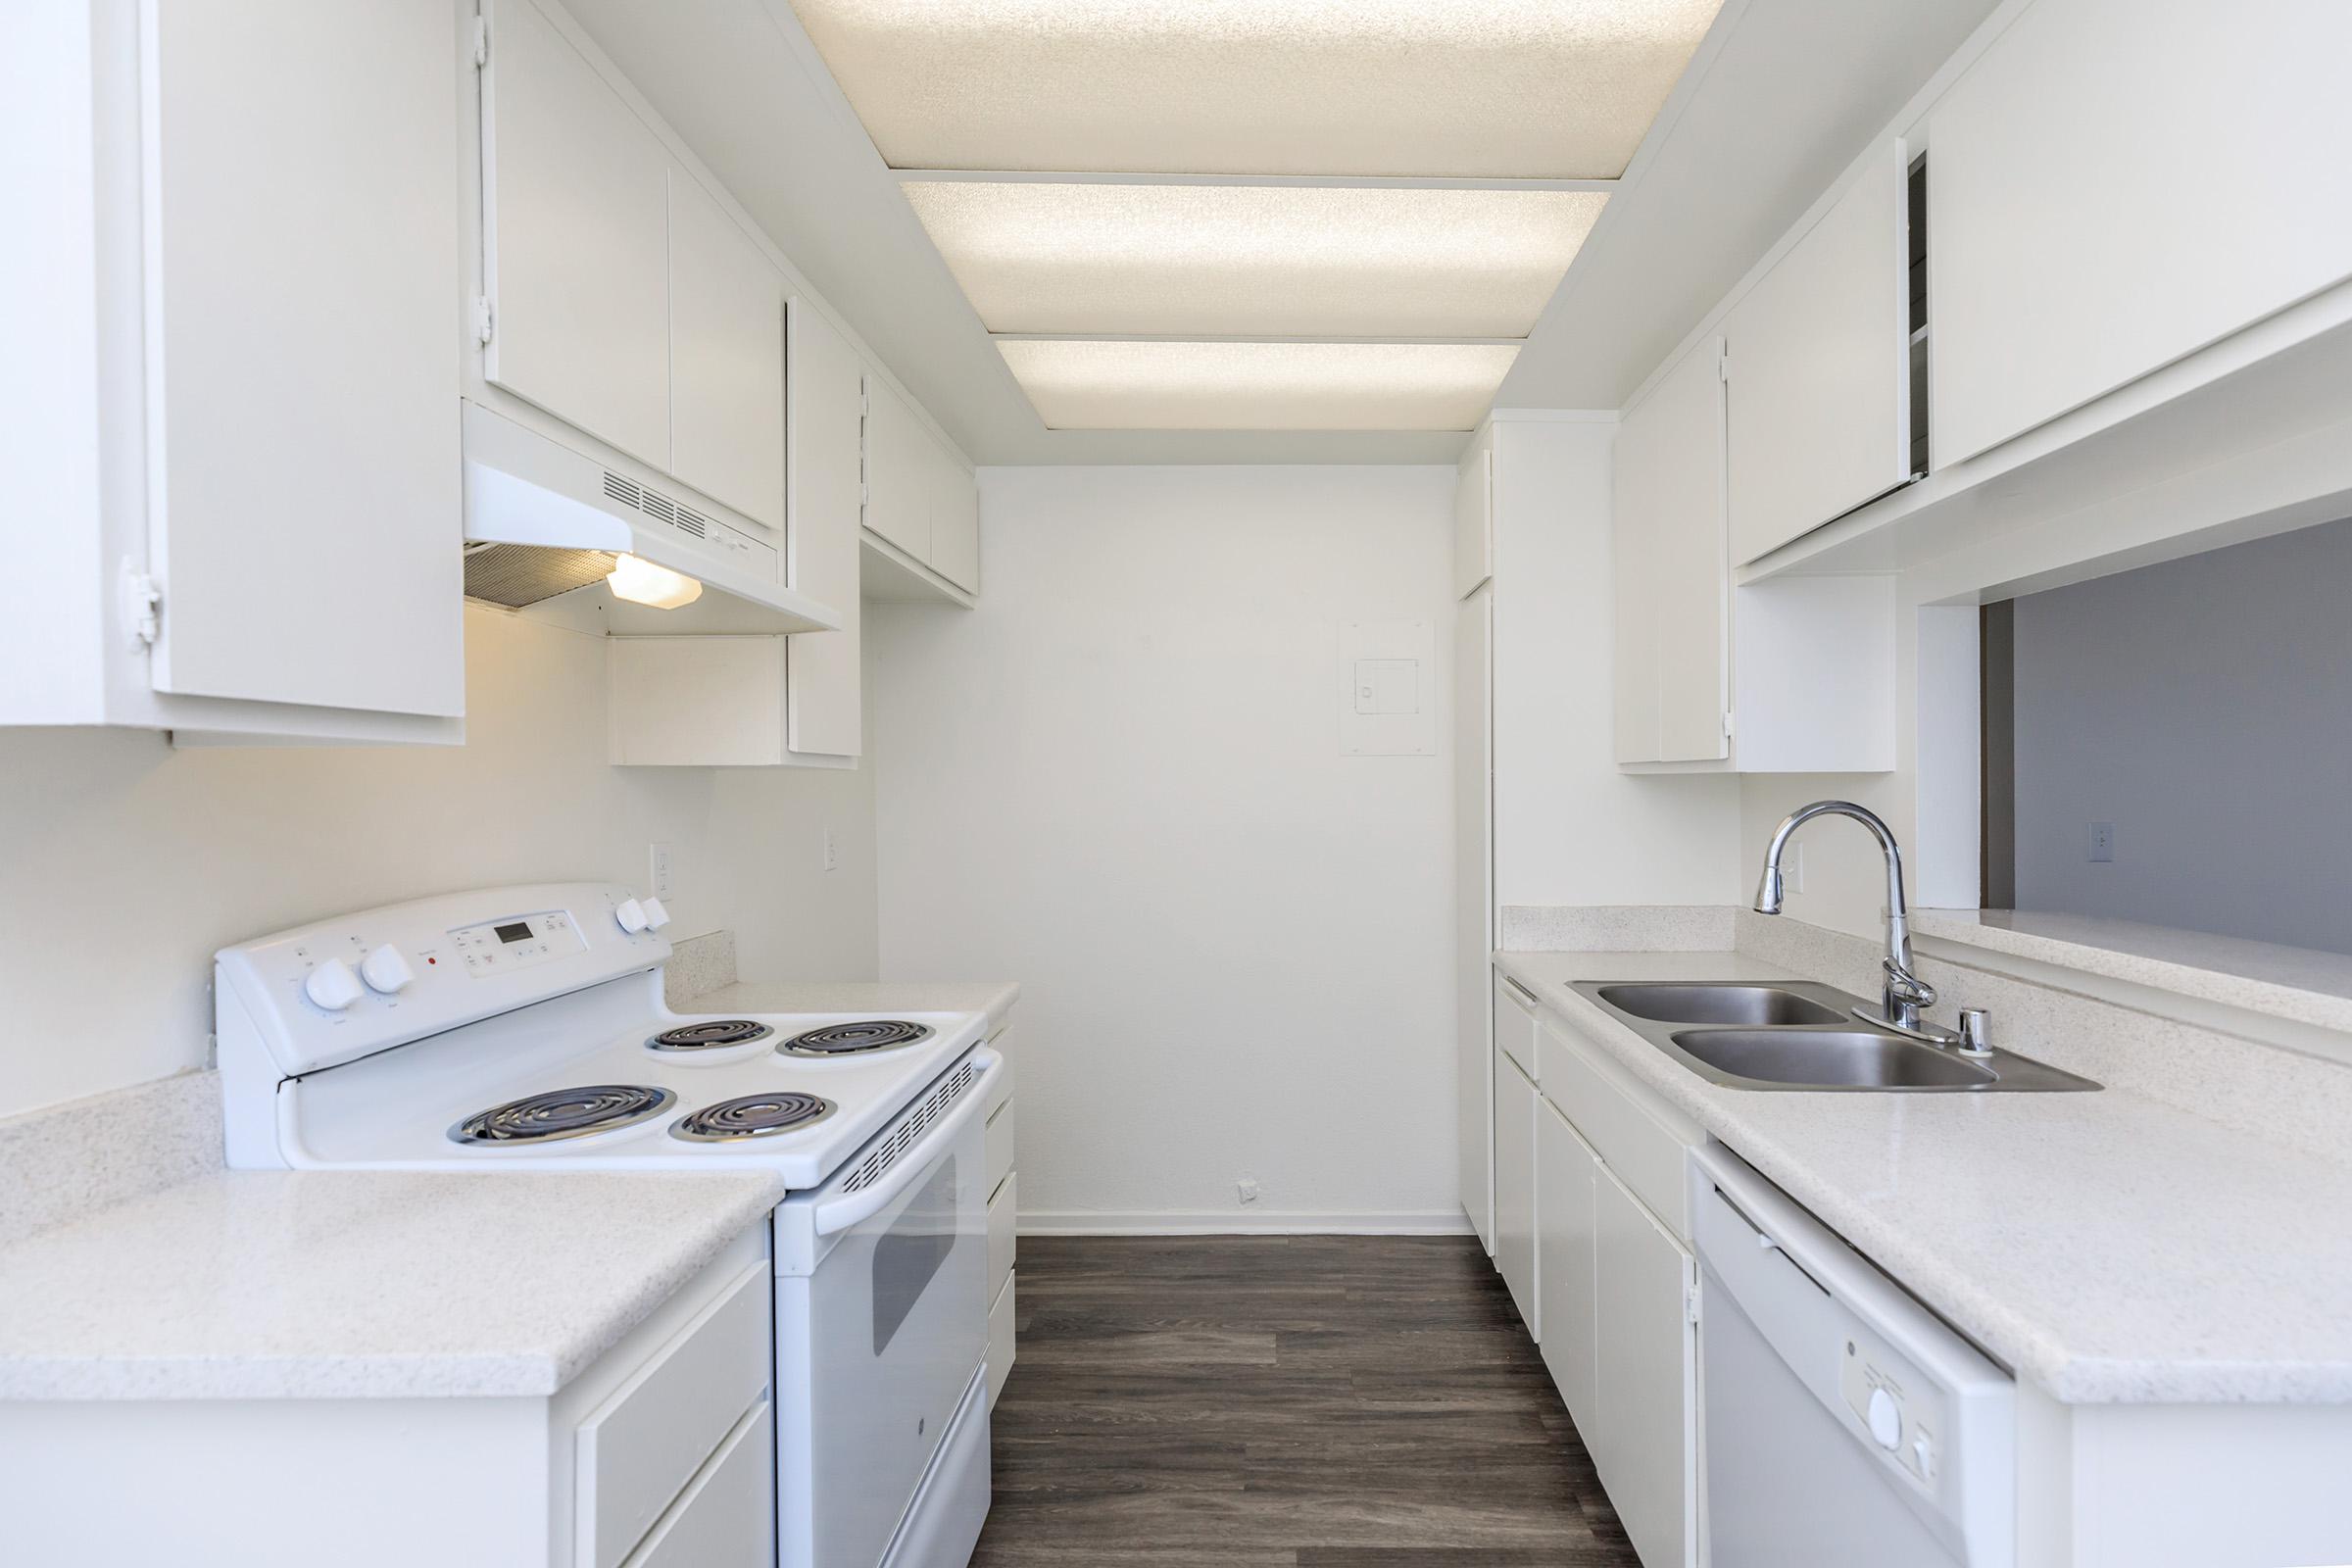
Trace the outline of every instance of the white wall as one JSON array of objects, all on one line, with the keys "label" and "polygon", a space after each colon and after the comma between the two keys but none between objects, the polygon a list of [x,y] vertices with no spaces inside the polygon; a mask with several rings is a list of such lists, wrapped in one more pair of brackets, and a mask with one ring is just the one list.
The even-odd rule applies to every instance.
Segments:
[{"label": "white wall", "polygon": [[[612,768],[607,763],[603,643],[472,606],[466,613],[468,743],[462,748],[173,750],[161,735],[131,731],[0,730],[0,992],[9,1005],[0,1045],[0,1115],[202,1066],[210,1028],[210,956],[217,948],[315,917],[449,889],[524,880],[590,878],[644,884],[651,841],[673,845],[678,880],[673,937],[733,926],[746,978],[867,978],[876,965],[871,772]],[[844,830],[843,868],[821,871],[820,833],[828,821]]]},{"label": "white wall", "polygon": [[[2015,602],[2017,896],[2019,907],[2108,916],[2352,954],[2352,824],[2345,813],[2352,773],[2352,622],[2345,596],[2352,579],[2352,520],[2325,525],[2022,598]],[[2089,823],[2115,824],[2114,860],[2096,864],[2087,859]]]},{"label": "white wall", "polygon": [[[1347,757],[1340,752],[1338,627],[1347,620],[1429,619],[1441,666],[1450,648],[1450,467],[983,468],[986,595],[975,612],[874,605],[868,623],[878,751],[882,970],[886,978],[1013,978],[1024,987],[1015,1024],[1025,1225],[1459,1225],[1453,1149],[1449,670],[1434,670],[1436,751],[1428,757]],[[1237,1203],[1237,1179],[1261,1184],[1253,1208]]]}]

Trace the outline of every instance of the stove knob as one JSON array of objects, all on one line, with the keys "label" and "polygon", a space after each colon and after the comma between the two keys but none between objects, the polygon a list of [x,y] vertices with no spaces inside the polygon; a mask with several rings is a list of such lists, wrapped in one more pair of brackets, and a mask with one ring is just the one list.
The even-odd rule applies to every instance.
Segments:
[{"label": "stove knob", "polygon": [[1900,1436],[1901,1421],[1898,1404],[1885,1388],[1873,1389],[1868,1404],[1867,1422],[1871,1437],[1883,1447],[1891,1451],[1897,1446]]},{"label": "stove knob", "polygon": [[658,931],[670,922],[671,917],[662,903],[657,898],[648,898],[642,901],[641,906],[646,918],[647,930]]},{"label": "stove knob", "polygon": [[648,929],[649,918],[645,908],[635,898],[623,901],[615,909],[616,920],[622,930],[633,935]]},{"label": "stove knob", "polygon": [[305,994],[314,1004],[329,1011],[339,1011],[349,1006],[363,995],[361,982],[348,963],[340,959],[329,959],[316,966],[304,981]]},{"label": "stove knob", "polygon": [[367,954],[360,967],[361,976],[373,991],[385,994],[398,993],[415,979],[415,972],[400,951],[387,943]]}]

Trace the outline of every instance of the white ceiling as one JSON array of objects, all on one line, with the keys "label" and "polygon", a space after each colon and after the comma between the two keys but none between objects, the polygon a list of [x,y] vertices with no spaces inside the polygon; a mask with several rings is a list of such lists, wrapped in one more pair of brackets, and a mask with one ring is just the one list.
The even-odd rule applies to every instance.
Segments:
[{"label": "white ceiling", "polygon": [[[1049,429],[1014,380],[983,321],[804,32],[789,0],[566,0],[572,13],[819,289],[977,463],[1444,463],[1461,449],[1461,435],[1366,430]],[[1500,402],[1519,407],[1615,407],[1951,51],[1995,0],[1730,0],[1682,87],[1677,90],[1504,381]],[[1507,234],[1481,239],[1494,294],[1513,290]],[[1119,9],[1103,0],[1014,0],[1055,15]],[[1002,269],[1012,300],[1038,280],[1016,264]],[[1207,0],[1244,12],[1248,0]],[[948,12],[973,0],[941,0]]]}]

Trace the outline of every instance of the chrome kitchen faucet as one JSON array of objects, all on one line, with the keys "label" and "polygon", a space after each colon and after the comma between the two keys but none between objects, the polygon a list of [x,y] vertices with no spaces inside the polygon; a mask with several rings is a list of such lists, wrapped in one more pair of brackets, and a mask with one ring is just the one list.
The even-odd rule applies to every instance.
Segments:
[{"label": "chrome kitchen faucet", "polygon": [[1944,1046],[1956,1045],[1961,1037],[1924,1018],[1923,1010],[1936,1002],[1936,991],[1914,973],[1902,867],[1896,839],[1882,818],[1859,804],[1834,800],[1811,803],[1788,814],[1777,829],[1768,849],[1753,908],[1764,915],[1783,913],[1784,884],[1781,861],[1786,844],[1796,829],[1819,815],[1842,815],[1858,821],[1878,839],[1886,859],[1887,884],[1886,930],[1882,1009],[1875,1013],[1861,1005],[1850,1009],[1861,1020],[1910,1037]]}]

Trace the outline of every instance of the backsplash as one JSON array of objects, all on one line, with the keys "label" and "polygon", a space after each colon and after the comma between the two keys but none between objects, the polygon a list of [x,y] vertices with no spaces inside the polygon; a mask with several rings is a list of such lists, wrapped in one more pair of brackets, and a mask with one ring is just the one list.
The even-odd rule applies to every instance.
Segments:
[{"label": "backsplash", "polygon": [[0,1244],[16,1241],[52,1225],[217,1172],[223,1167],[222,1102],[218,1073],[206,1070],[175,1075],[0,1119]]},{"label": "backsplash", "polygon": [[673,943],[672,953],[663,974],[665,1004],[673,1010],[687,1010],[695,999],[738,981],[734,932],[723,929]]},{"label": "backsplash", "polygon": [[[2210,1029],[1943,959],[1919,956],[1914,967],[1939,994],[1931,1016],[1950,1027],[1961,1005],[1988,1008],[1996,1045],[2330,1161],[2352,1162],[2342,1129],[2352,1122],[2352,1068]],[[1883,948],[1874,941],[1815,926],[1788,916],[1768,917],[1743,909],[1736,912],[1736,951],[1871,999],[1880,995]]]},{"label": "backsplash", "polygon": [[1697,952],[1730,950],[1735,940],[1731,906],[1503,906],[1500,910],[1499,945],[1505,952]]}]

